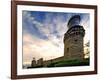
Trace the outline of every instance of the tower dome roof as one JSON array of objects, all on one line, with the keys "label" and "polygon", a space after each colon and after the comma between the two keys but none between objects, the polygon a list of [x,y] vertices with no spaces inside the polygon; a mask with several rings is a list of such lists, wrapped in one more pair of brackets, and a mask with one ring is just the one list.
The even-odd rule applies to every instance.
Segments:
[{"label": "tower dome roof", "polygon": [[81,19],[80,15],[76,15],[72,16],[69,20],[67,25],[69,29],[70,28],[76,25],[79,25],[81,20]]}]

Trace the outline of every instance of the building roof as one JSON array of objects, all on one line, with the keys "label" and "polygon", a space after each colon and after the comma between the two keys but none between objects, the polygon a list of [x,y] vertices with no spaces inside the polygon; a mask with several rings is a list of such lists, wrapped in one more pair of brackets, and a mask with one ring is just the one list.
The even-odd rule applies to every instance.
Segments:
[{"label": "building roof", "polygon": [[[80,15],[76,15],[72,16],[69,20],[67,25],[69,28],[72,27],[73,23],[74,25],[78,22],[79,24],[81,19]],[[77,21],[76,22],[76,20],[77,20]]]}]

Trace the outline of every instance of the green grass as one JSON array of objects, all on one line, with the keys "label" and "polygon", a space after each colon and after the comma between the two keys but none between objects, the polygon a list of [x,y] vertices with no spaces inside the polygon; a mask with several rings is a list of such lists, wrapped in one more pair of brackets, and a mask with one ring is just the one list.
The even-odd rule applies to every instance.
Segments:
[{"label": "green grass", "polygon": [[57,62],[53,62],[47,65],[49,66],[46,67],[59,67],[72,66],[82,66],[89,65],[89,59],[80,60],[76,59],[72,59],[74,60],[64,60]]}]

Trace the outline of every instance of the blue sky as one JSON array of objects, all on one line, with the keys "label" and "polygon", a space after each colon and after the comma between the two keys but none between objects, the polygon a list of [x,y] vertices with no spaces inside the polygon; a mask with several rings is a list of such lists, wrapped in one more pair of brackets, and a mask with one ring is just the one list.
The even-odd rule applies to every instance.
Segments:
[{"label": "blue sky", "polygon": [[74,15],[78,15],[77,14],[81,16],[81,25],[83,25],[86,30],[85,42],[86,42],[90,39],[88,39],[89,33],[89,14],[83,13],[79,14],[81,13],[70,13],[54,12],[48,12],[32,11],[25,11],[25,9],[22,13],[22,20],[23,36],[23,61],[27,63],[31,61],[34,56],[37,60],[38,59],[42,57],[46,60],[53,58],[54,58],[58,57],[63,56],[64,51],[63,50],[64,47],[63,42],[64,33],[68,30],[67,24],[69,19]]}]

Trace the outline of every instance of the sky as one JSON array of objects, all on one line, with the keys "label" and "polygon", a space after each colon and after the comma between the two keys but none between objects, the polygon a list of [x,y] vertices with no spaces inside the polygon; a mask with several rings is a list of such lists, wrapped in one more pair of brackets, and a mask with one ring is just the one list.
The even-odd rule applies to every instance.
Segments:
[{"label": "sky", "polygon": [[34,56],[37,61],[40,58],[44,58],[42,59],[47,60],[63,56],[64,54],[64,47],[63,40],[64,34],[68,29],[67,24],[70,18],[75,15],[80,15],[81,19],[81,20],[80,24],[84,27],[85,31],[84,44],[88,42],[89,40],[89,23],[90,17],[88,13],[71,13],[55,12],[48,12],[40,11],[42,12],[38,11],[27,11],[23,10],[22,13],[22,25],[23,41],[23,64],[30,64],[30,63]]}]

